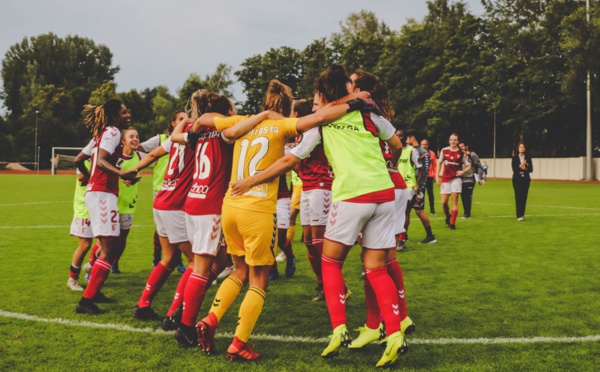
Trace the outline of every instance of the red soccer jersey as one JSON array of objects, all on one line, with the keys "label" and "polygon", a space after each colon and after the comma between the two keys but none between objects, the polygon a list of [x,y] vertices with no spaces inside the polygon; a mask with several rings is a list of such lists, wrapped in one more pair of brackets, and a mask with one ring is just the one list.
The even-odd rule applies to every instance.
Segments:
[{"label": "red soccer jersey", "polygon": [[192,184],[187,196],[184,206],[184,211],[190,215],[198,215],[221,214],[224,195],[227,191],[231,174],[233,146],[225,143],[221,138],[221,133],[213,128],[209,128],[201,134],[195,145],[194,168],[192,176]]},{"label": "red soccer jersey", "polygon": [[123,161],[122,156],[123,147],[121,141],[121,135],[119,129],[113,126],[109,126],[102,131],[98,137],[93,147],[91,156],[90,179],[88,183],[86,191],[98,191],[111,193],[118,196],[119,187],[118,185],[119,179],[118,175],[107,172],[97,167],[98,155],[100,147],[110,154],[107,160],[112,165],[119,169]]},{"label": "red soccer jersey", "polygon": [[403,177],[400,173],[397,166],[397,162],[392,164],[392,152],[387,142],[380,140],[380,145],[384,159],[386,162],[387,168],[391,179],[394,184],[395,189],[406,189],[407,187]]},{"label": "red soccer jersey", "polygon": [[459,149],[455,150],[451,150],[450,147],[446,147],[441,150],[440,155],[438,162],[439,166],[444,165],[442,177],[442,182],[450,182],[454,178],[458,177],[457,172],[462,170],[463,166],[463,152]]},{"label": "red soccer jersey", "polygon": [[[308,156],[304,157],[298,165],[298,175],[302,182],[302,187],[303,191],[309,191],[314,189],[331,190],[333,179],[334,178],[332,169],[324,152],[321,133],[320,127],[315,130],[306,132],[295,141],[298,146],[305,140],[311,142],[307,148],[312,147],[318,141]],[[304,138],[310,134],[311,138]]]},{"label": "red soccer jersey", "polygon": [[[169,139],[162,144],[164,149],[170,153],[169,163],[164,177],[163,184],[154,201],[154,208],[158,210],[182,210],[183,206],[192,183],[192,174],[194,170],[193,164],[194,160],[194,149],[187,145],[174,143]],[[192,124],[187,124],[183,131],[186,132],[191,128]]]}]

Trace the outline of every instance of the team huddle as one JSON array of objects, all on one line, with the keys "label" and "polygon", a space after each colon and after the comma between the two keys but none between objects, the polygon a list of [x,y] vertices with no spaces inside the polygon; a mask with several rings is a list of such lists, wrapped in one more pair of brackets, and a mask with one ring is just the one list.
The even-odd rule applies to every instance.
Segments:
[{"label": "team huddle", "polygon": [[[101,313],[96,303],[109,300],[99,292],[124,251],[135,211],[139,172],[153,163],[162,180],[155,182],[154,217],[161,253],[134,308],[132,316],[144,320],[161,320],[151,307],[154,298],[184,255],[188,264],[179,281],[171,307],[161,323],[164,330],[175,330],[175,341],[184,346],[197,346],[208,355],[216,353],[214,340],[220,321],[244,288],[249,285],[239,309],[239,319],[233,339],[225,354],[232,360],[255,360],[261,356],[247,343],[265,304],[269,279],[276,275],[276,251],[281,246],[286,262],[286,276],[292,276],[296,262],[291,246],[299,209],[304,241],[318,287],[314,301],[325,300],[334,334],[321,356],[326,358],[336,356],[342,347],[357,349],[379,340],[387,345],[376,367],[392,365],[408,348],[405,337],[416,330],[408,315],[402,270],[395,256],[405,246],[410,210],[414,208],[426,231],[423,245],[437,242],[424,209],[424,195],[431,177],[432,153],[420,146],[422,138],[416,131],[397,131],[390,122],[392,114],[385,87],[374,74],[358,70],[348,77],[342,66],[333,65],[316,78],[314,98],[294,101],[291,89],[277,80],[270,81],[259,115],[239,116],[231,99],[205,89],[194,92],[185,111],[174,113],[167,133],[140,144],[137,131],[129,125],[130,115],[122,102],[112,99],[99,106],[86,106],[85,120],[94,137],[76,159],[78,177],[71,235],[79,237],[79,245],[74,253],[68,287],[84,292],[75,312],[93,315]],[[437,169],[433,177],[440,183],[447,228],[455,229],[463,175],[472,169],[469,158],[458,146],[458,138],[454,133],[439,159],[441,178]],[[348,252],[359,243],[365,278],[366,322],[353,340],[347,328],[345,303],[351,292],[346,286],[341,270]],[[208,288],[228,265],[228,254],[236,267],[219,286],[209,312],[198,321],[199,311]],[[94,237],[98,239],[88,264],[89,278],[85,291],[78,282],[81,265]],[[292,169],[297,176],[292,194],[287,187],[285,174]],[[451,196],[452,210],[447,205]]]}]

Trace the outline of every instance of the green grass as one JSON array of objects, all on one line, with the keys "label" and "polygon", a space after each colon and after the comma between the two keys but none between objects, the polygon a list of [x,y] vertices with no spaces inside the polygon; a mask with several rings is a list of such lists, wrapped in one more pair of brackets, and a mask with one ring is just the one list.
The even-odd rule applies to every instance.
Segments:
[{"label": "green grass", "polygon": [[[439,243],[420,247],[417,243],[426,234],[413,214],[408,250],[398,256],[405,274],[409,313],[418,326],[410,351],[395,368],[441,371],[536,370],[596,370],[600,354],[600,341],[572,342],[485,343],[479,339],[550,337],[558,338],[600,335],[600,252],[599,248],[600,184],[532,183],[525,222],[516,222],[512,189],[509,181],[490,181],[475,189],[472,220],[458,219],[456,232],[445,229],[442,215],[432,216],[432,226]],[[72,213],[73,176],[0,175],[0,208],[3,218],[0,224],[0,310],[43,318],[159,329],[159,323],[145,323],[132,318],[131,311],[138,299],[151,268],[153,226],[151,208],[152,195],[149,177],[141,181],[137,212],[127,249],[120,263],[123,274],[110,276],[102,292],[117,302],[99,305],[106,312],[95,317],[77,315],[73,310],[81,294],[66,289],[68,270],[76,239],[68,235]],[[196,350],[179,348],[170,334],[160,332],[146,333],[17,318],[0,314],[0,370],[286,370],[371,370],[384,350],[373,344],[360,351],[345,350],[335,359],[323,360],[318,356],[326,344],[322,342],[277,341],[264,338],[251,340],[253,347],[265,357],[249,364],[230,363],[222,353],[209,358]],[[299,271],[292,279],[281,279],[271,284],[263,313],[255,329],[255,334],[322,339],[331,333],[325,303],[311,303],[315,284],[302,243],[295,243]],[[353,249],[344,267],[347,284],[355,293],[348,303],[348,327],[352,329],[363,324],[365,312],[358,247]],[[180,274],[173,274],[152,305],[159,314],[167,311]],[[232,334],[237,320],[239,298],[221,323],[219,333]],[[433,344],[443,338],[475,340],[471,343]],[[200,314],[206,313],[215,292],[213,287],[206,297]],[[231,340],[221,336],[216,347],[223,352]]]}]

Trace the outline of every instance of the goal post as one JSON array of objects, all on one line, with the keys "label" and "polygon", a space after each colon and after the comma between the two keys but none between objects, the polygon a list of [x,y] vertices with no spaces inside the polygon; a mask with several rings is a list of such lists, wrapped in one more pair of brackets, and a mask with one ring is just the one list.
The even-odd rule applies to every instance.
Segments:
[{"label": "goal post", "polygon": [[51,174],[54,175],[58,169],[73,169],[75,166],[75,158],[84,147],[52,147],[51,162]]}]

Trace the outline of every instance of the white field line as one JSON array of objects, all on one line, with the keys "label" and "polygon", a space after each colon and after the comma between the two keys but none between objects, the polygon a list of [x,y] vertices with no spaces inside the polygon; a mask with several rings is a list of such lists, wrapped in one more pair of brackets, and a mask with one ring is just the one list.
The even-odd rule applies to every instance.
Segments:
[{"label": "white field line", "polygon": [[[415,344],[428,344],[437,345],[460,344],[510,344],[541,343],[562,343],[585,342],[596,342],[600,341],[600,334],[580,337],[542,337],[520,338],[452,338],[430,339],[410,339],[410,343]],[[11,312],[0,310],[0,316],[10,318],[39,322],[60,324],[64,325],[90,328],[109,329],[120,331],[155,334],[171,334],[174,332],[167,332],[160,329],[148,328],[138,328],[125,325],[106,323],[107,324],[56,318],[51,319],[38,317],[26,314]],[[260,334],[252,335],[253,339],[269,341],[324,344],[331,340],[328,338],[318,338],[274,335]],[[226,333],[217,334],[217,338],[232,338],[234,334]]]},{"label": "white field line", "polygon": [[[600,211],[600,208],[591,208],[572,206],[561,206],[547,205],[527,204],[527,207],[537,207],[544,208],[542,207],[551,208],[566,209],[579,210],[583,210]],[[495,203],[477,202],[473,202],[473,204],[486,205],[510,206],[514,206],[516,204],[512,203]]]}]

